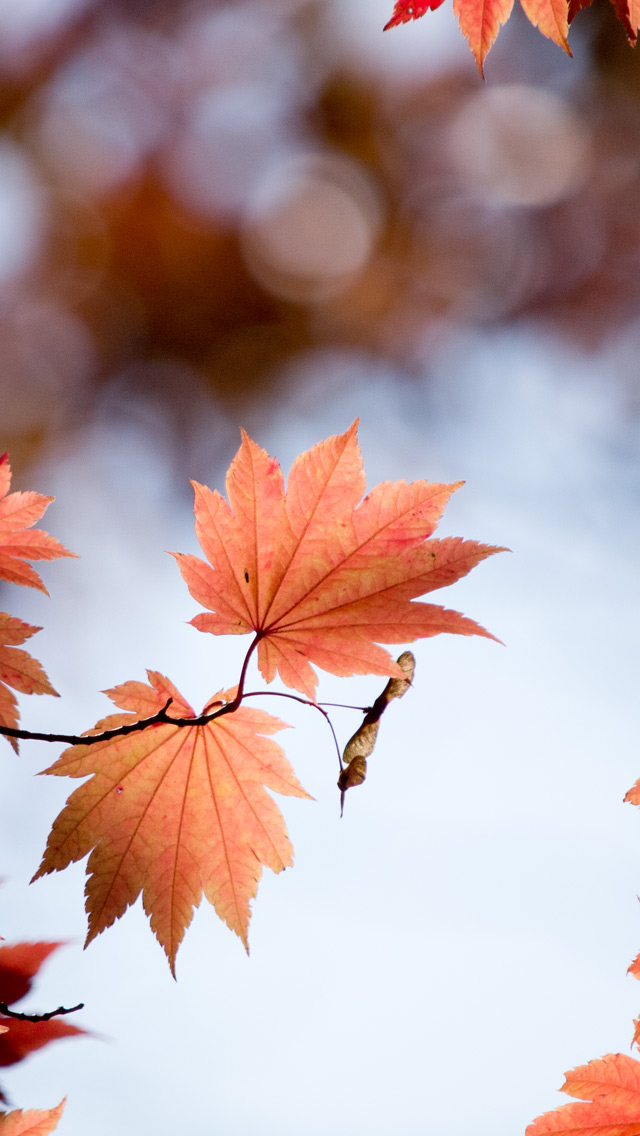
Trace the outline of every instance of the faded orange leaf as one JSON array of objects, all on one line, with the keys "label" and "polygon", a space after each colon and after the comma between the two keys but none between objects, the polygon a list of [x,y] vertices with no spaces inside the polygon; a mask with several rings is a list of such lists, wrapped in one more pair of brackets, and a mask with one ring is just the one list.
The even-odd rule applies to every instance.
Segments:
[{"label": "faded orange leaf", "polygon": [[521,0],[522,7],[531,23],[539,28],[540,32],[558,44],[568,55],[572,54],[567,40],[569,24],[569,17],[567,0]]},{"label": "faded orange leaf", "polygon": [[480,73],[483,74],[484,61],[499,32],[500,28],[510,16],[514,0],[454,0],[453,8],[461,29],[470,46]]},{"label": "faded orange leaf", "polygon": [[[487,54],[495,40],[501,25],[505,23],[511,12],[514,0],[454,0],[453,8],[461,29],[468,41],[481,75]],[[444,0],[437,0],[431,3],[415,3],[410,0],[397,0],[394,7],[392,17],[385,26],[385,30],[424,16],[428,10],[436,10]],[[528,0],[529,8],[524,8],[531,19],[530,9],[535,12],[536,5],[540,10],[546,1],[550,5],[560,3],[564,4],[566,22],[566,0]],[[531,21],[537,24],[541,21],[536,18]],[[544,23],[546,17],[540,13]],[[541,25],[541,30],[549,33]]]},{"label": "faded orange leaf", "polygon": [[330,438],[295,459],[286,489],[280,465],[244,433],[241,447],[232,462],[226,480],[228,503],[220,494],[194,482],[196,533],[209,563],[190,555],[174,554],[192,596],[213,614],[198,614],[191,622],[199,630],[216,634],[258,633],[258,667],[268,683],[278,674],[284,683],[313,699],[317,681],[311,662],[336,675],[373,674],[402,678],[402,670],[378,643],[399,644],[442,633],[495,637],[459,612],[412,600],[419,596],[452,583],[500,548],[457,539],[430,540],[449,498],[461,484],[382,482],[363,499],[365,481],[355,424],[345,433]]},{"label": "faded orange leaf", "polygon": [[[27,623],[0,611],[0,724],[14,728],[18,727],[19,713],[17,701],[9,687],[24,693],[58,695],[50,683],[40,663],[28,653],[17,646],[42,629]],[[18,751],[17,739],[8,737],[7,741]]]},{"label": "faded orange leaf", "polygon": [[56,1128],[65,1105],[65,1099],[56,1107],[49,1110],[31,1110],[25,1111],[17,1110],[6,1113],[0,1115],[0,1136],[47,1136]]},{"label": "faded orange leaf", "polygon": [[[175,973],[176,952],[203,894],[246,946],[251,900],[255,895],[264,864],[277,873],[292,863],[292,849],[281,814],[266,789],[298,797],[308,797],[271,735],[285,727],[285,723],[260,710],[241,706],[234,712],[194,727],[158,723],[140,732],[86,746],[77,745],[67,749],[45,773],[91,779],[74,791],[52,828],[42,863],[34,879],[65,867],[89,854],[86,907],[89,918],[88,942],[118,919],[142,892],[144,909]],[[193,718],[194,712],[167,678],[148,671],[149,685],[131,681],[106,692],[127,713],[112,715],[96,725],[97,732],[153,715],[171,698],[171,716]],[[216,694],[208,704],[229,702],[236,691]]]},{"label": "faded orange leaf", "polygon": [[0,578],[16,584],[33,587],[49,594],[39,574],[25,561],[46,560],[74,556],[62,544],[45,532],[32,527],[42,516],[48,506],[54,499],[35,492],[18,492],[10,493],[11,475],[8,453],[4,453],[0,458]]}]

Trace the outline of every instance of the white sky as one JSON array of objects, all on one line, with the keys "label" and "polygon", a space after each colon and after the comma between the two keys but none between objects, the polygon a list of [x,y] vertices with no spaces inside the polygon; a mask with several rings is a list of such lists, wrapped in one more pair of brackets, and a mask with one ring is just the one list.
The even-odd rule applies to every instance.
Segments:
[{"label": "white sky", "polygon": [[[311,360],[293,395],[265,406],[243,425],[287,467],[298,451],[362,417],[361,442],[370,486],[385,478],[467,479],[449,507],[440,532],[510,545],[514,552],[486,562],[441,598],[493,630],[507,645],[446,637],[416,644],[416,687],[385,716],[366,785],[349,793],[341,822],[331,738],[310,710],[270,699],[262,705],[297,727],[279,739],[315,803],[279,799],[296,851],[295,869],[263,879],[254,908],[250,958],[206,904],[198,911],[178,956],[176,984],[139,904],[84,952],[83,865],[26,887],[37,866],[51,821],[74,785],[32,777],[63,748],[24,742],[19,760],[5,747],[5,815],[1,851],[4,938],[61,938],[72,943],[49,962],[28,1001],[29,1009],[87,1003],[78,1020],[97,1036],[53,1045],[1,1076],[16,1106],[49,1108],[69,1094],[60,1136],[112,1136],[114,1131],[217,1136],[413,1136],[514,1136],[545,1108],[555,1107],[564,1070],[610,1051],[628,1051],[640,990],[624,971],[640,945],[639,817],[621,799],[637,776],[638,421],[625,416],[614,363],[577,358],[523,329],[451,340],[427,382],[395,383],[379,362],[346,353]],[[25,726],[81,731],[109,710],[97,690],[143,675],[146,666],[166,672],[194,704],[236,679],[246,641],[202,636],[185,623],[197,610],[165,549],[196,551],[188,496],[170,483],[161,450],[142,434],[138,425],[80,435],[22,487],[58,494],[45,526],[83,558],[44,567],[52,599],[7,587],[1,606],[46,628],[32,644],[63,698],[22,700]],[[383,682],[322,678],[325,698],[370,703]],[[344,742],[355,727],[355,717],[336,710],[335,723]],[[224,462],[211,455],[212,478],[223,488]]]}]

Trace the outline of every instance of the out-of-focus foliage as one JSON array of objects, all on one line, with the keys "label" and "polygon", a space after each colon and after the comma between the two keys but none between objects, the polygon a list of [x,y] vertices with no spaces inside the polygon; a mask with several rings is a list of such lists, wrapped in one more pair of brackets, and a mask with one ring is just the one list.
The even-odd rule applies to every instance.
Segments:
[{"label": "out-of-focus foliage", "polygon": [[428,371],[433,344],[465,327],[527,318],[554,326],[569,339],[596,341],[624,329],[629,356],[635,356],[640,279],[640,61],[607,6],[590,8],[575,26],[585,38],[573,62],[514,15],[492,53],[486,84],[481,83],[461,42],[459,56],[433,50],[423,65],[401,63],[415,26],[382,37],[379,11],[343,0],[59,0],[54,4],[4,5],[0,11],[0,345],[2,360],[2,440],[20,467],[46,441],[95,413],[117,418],[120,408],[169,423],[180,470],[199,477],[198,424],[277,391],[305,354],[328,345],[364,349],[408,374]]},{"label": "out-of-focus foliage", "polygon": [[[4,1067],[16,1064],[51,1042],[62,1038],[82,1035],[85,1031],[56,1016],[40,1021],[21,1020],[2,1013],[0,1017],[0,1066]],[[31,991],[32,982],[51,953],[63,944],[59,942],[22,942],[0,946],[0,1000],[6,1008],[23,999]],[[0,1089],[0,1101],[6,1104],[7,1098]]]}]

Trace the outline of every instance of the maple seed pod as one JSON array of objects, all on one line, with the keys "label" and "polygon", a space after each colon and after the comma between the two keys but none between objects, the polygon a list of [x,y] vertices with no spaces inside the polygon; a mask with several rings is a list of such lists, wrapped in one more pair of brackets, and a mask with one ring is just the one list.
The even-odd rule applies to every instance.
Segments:
[{"label": "maple seed pod", "polygon": [[343,753],[344,767],[341,771],[337,783],[341,793],[341,817],[343,811],[346,789],[362,784],[366,778],[367,766],[367,759],[373,751],[376,742],[381,716],[392,699],[402,697],[412,684],[415,668],[415,658],[411,652],[405,651],[398,657],[397,662],[406,677],[390,679],[381,694],[367,712],[361,725],[348,742]]}]

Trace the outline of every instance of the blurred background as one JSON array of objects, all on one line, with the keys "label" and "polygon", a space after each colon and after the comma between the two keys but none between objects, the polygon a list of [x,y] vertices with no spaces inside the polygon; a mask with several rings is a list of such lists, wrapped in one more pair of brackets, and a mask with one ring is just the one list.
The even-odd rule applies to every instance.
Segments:
[{"label": "blurred background", "polygon": [[[640,444],[640,60],[605,0],[579,15],[571,31],[572,61],[514,12],[489,55],[483,84],[448,6],[383,36],[392,0],[0,0],[0,450],[9,449],[16,487],[58,495],[44,525],[83,558],[44,567],[51,599],[2,584],[1,608],[45,628],[32,644],[62,699],[21,699],[25,726],[82,731],[108,710],[100,690],[158,668],[197,706],[236,680],[246,643],[214,640],[185,625],[197,610],[165,549],[195,553],[189,477],[221,488],[243,426],[287,468],[297,453],[359,417],[368,484],[391,477],[468,481],[450,504],[441,532],[508,545],[514,552],[482,565],[442,600],[489,627],[507,645],[444,638],[418,645],[416,688],[385,717],[368,782],[339,809],[333,748],[307,710],[263,703],[297,727],[285,740],[287,753],[316,803],[282,802],[297,854],[295,871],[264,880],[255,907],[251,960],[209,909],[199,912],[180,952],[176,986],[139,905],[83,954],[82,865],[26,889],[68,785],[34,777],[62,748],[24,742],[19,759],[5,746],[1,932],[7,940],[60,938],[71,944],[50,961],[26,1009],[87,1002],[81,1021],[95,1038],[60,1042],[6,1073],[3,1083],[15,1107],[51,1107],[68,1092],[64,1136],[198,1131],[215,1136],[514,1135],[545,1108],[556,1107],[563,1070],[609,1051],[628,1050],[640,993],[624,970],[640,946],[638,820],[621,798],[640,772],[636,738]],[[369,704],[380,683],[322,677],[321,698]],[[336,710],[335,725],[344,743],[358,722]]]}]

